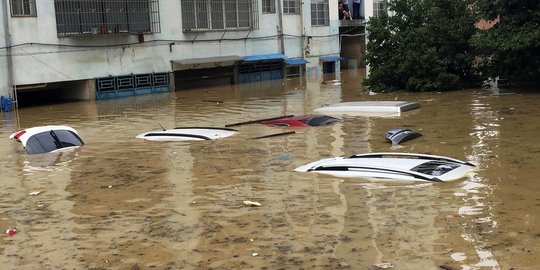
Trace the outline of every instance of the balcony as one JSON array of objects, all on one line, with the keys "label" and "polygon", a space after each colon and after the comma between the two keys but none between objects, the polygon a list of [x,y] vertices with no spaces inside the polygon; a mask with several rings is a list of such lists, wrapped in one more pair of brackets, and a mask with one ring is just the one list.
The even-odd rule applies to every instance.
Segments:
[{"label": "balcony", "polygon": [[360,26],[364,26],[366,25],[366,21],[363,19],[357,19],[355,20],[340,20],[339,23],[340,21],[339,27],[351,27]]},{"label": "balcony", "polygon": [[56,21],[58,37],[96,35],[125,34],[141,34],[160,33],[159,5],[158,0],[96,0],[92,1],[86,0],[55,0]]}]

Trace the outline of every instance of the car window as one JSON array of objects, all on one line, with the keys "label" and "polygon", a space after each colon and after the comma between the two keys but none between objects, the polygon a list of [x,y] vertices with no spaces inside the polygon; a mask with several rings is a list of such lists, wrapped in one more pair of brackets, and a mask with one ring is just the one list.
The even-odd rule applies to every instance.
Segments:
[{"label": "car window", "polygon": [[44,153],[56,150],[62,148],[72,146],[82,146],[83,143],[79,136],[72,132],[67,130],[56,130],[54,131],[47,131],[35,134],[29,138],[26,144],[26,149],[29,154],[35,154]]},{"label": "car window", "polygon": [[60,143],[62,149],[64,147],[77,146],[82,146],[83,144],[82,139],[76,134],[71,131],[67,130],[55,130],[54,133],[57,137]]},{"label": "car window", "polygon": [[424,163],[423,163],[411,169],[411,171],[413,171],[417,172],[434,176],[439,176],[444,174],[460,166],[459,164],[445,162],[437,161],[429,161]]},{"label": "car window", "polygon": [[327,116],[318,116],[320,117],[315,117],[308,120],[307,124],[311,126],[322,126],[332,124],[332,123],[339,122],[339,119],[333,117]]}]

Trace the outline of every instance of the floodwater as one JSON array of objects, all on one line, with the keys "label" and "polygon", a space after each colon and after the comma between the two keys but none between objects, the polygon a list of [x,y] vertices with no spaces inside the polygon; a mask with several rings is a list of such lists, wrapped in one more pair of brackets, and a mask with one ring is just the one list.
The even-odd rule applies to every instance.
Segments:
[{"label": "floodwater", "polygon": [[[397,269],[540,269],[540,144],[538,140],[540,125],[540,91],[474,89],[444,93],[399,93],[371,95],[360,89],[361,71],[344,70],[341,84],[325,83],[314,77],[305,82],[294,80],[193,90],[113,100],[54,104],[19,109],[18,113],[3,113],[0,129],[1,198],[0,229],[17,228],[17,234],[0,238],[0,264],[3,269],[377,269],[392,266]],[[418,152],[449,156],[474,162],[478,166],[463,179],[449,183],[393,184],[294,172],[295,167],[329,156],[344,156],[371,151]],[[196,142],[151,142],[135,139],[137,134],[151,130],[184,126],[216,126],[286,114],[308,114],[324,104],[362,100],[395,100],[418,101],[423,107],[397,117],[381,118],[343,117],[343,122],[331,126],[295,129],[296,134],[255,140],[249,138],[290,130],[254,124],[238,126],[239,134],[221,140]],[[77,130],[87,144],[76,152],[28,156],[19,143],[9,140],[8,136],[17,129],[46,124],[68,124]],[[392,128],[410,128],[424,135],[393,148],[382,135]],[[243,200],[259,202],[262,207],[245,207]]]}]

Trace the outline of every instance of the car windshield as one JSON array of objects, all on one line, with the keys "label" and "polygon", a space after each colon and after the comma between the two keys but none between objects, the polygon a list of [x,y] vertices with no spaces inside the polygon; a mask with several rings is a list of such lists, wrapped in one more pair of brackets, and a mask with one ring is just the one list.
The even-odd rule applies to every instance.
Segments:
[{"label": "car windshield", "polygon": [[429,161],[424,163],[423,163],[411,169],[411,171],[413,171],[429,175],[435,176],[439,176],[444,174],[460,166],[459,164],[445,162],[437,161]]},{"label": "car windshield", "polygon": [[56,130],[52,131],[47,131],[36,134],[29,138],[26,144],[25,148],[29,154],[36,154],[50,152],[59,149],[67,147],[76,146],[81,146],[84,144],[81,138],[75,133],[71,131],[67,130]]},{"label": "car windshield", "polygon": [[310,126],[322,126],[331,124],[337,122],[339,122],[339,119],[333,117],[327,116],[317,116],[319,117],[315,117],[305,120],[300,120]]}]

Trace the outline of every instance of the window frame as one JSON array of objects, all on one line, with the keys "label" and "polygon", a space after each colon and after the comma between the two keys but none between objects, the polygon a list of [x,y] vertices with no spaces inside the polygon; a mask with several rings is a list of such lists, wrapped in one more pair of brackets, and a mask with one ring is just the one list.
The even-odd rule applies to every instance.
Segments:
[{"label": "window frame", "polygon": [[[275,14],[276,12],[276,0],[262,0],[262,4],[261,9],[263,14]],[[277,0],[279,1],[281,0]]]},{"label": "window frame", "polygon": [[[37,17],[37,13],[36,0],[10,0],[10,7],[11,17]],[[18,7],[18,13],[15,12],[16,9],[13,7]]]},{"label": "window frame", "polygon": [[373,3],[373,17],[377,17],[381,14],[385,12],[387,12],[386,1],[382,0],[374,0]]},{"label": "window frame", "polygon": [[57,33],[58,37],[81,36],[85,35],[134,34],[141,34],[160,33],[159,0],[96,0],[92,1],[74,0],[54,0],[54,6],[55,12]]},{"label": "window frame", "polygon": [[[320,27],[329,26],[329,4],[328,0],[312,0],[310,7],[311,8],[310,12],[311,16],[311,25],[316,27]],[[319,16],[316,16],[321,14],[322,11],[322,18],[319,18]]]},{"label": "window frame", "polygon": [[[288,15],[298,15],[300,14],[301,2],[300,0],[283,0],[283,14]],[[281,0],[277,0],[279,1]]]},{"label": "window frame", "polygon": [[259,14],[258,10],[259,0],[181,0],[182,32],[199,32],[222,31],[234,31],[257,30],[259,26]]}]

